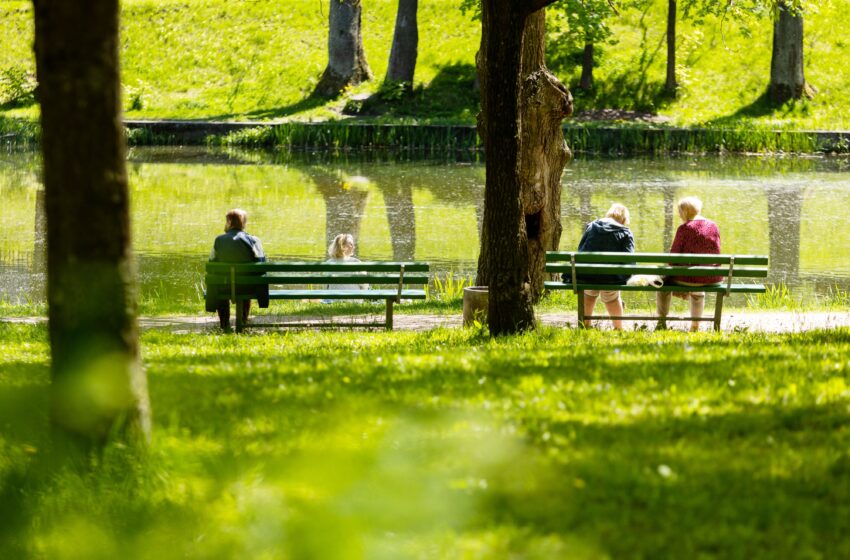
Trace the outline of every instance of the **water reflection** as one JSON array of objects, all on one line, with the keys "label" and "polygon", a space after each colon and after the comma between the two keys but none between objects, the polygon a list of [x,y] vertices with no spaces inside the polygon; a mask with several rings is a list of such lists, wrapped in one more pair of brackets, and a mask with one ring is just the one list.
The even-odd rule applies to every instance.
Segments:
[{"label": "water reflection", "polygon": [[[406,161],[372,155],[339,159],[300,157],[279,153],[137,148],[132,151],[130,173],[133,202],[134,245],[138,258],[143,297],[190,299],[197,297],[209,244],[220,228],[220,216],[234,205],[249,211],[251,232],[261,237],[272,259],[324,259],[328,243],[336,233],[349,232],[356,236],[361,260],[427,260],[435,270],[475,274],[483,206],[484,167],[476,163]],[[808,297],[831,288],[850,286],[850,259],[846,259],[850,233],[834,224],[844,222],[843,209],[850,206],[850,170],[843,159],[690,158],[654,159],[576,159],[565,170],[562,195],[563,249],[575,248],[586,223],[601,215],[614,200],[629,206],[637,245],[640,251],[667,251],[679,222],[674,205],[679,197],[694,194],[705,200],[706,215],[720,224],[724,252],[770,254],[772,281],[781,281]],[[7,217],[0,235],[0,297],[17,300],[42,298],[44,278],[44,209],[36,156],[30,153],[0,154],[0,201]]]}]

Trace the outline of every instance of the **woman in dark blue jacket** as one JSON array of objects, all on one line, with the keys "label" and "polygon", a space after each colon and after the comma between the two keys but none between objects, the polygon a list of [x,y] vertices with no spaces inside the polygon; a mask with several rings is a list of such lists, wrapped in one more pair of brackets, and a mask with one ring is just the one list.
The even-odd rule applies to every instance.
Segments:
[{"label": "woman in dark blue jacket", "polygon": [[[614,203],[607,212],[605,217],[596,220],[588,225],[580,241],[578,252],[635,252],[634,238],[628,226],[630,218],[628,209],[622,204]],[[600,295],[609,316],[622,316],[624,312],[619,290],[584,290],[584,316],[592,315],[597,299]],[[582,275],[577,278],[583,282],[598,283],[622,283],[628,280],[628,277]],[[622,321],[615,319],[613,323],[615,330],[622,330]],[[585,319],[584,324],[588,328],[591,322]]]}]

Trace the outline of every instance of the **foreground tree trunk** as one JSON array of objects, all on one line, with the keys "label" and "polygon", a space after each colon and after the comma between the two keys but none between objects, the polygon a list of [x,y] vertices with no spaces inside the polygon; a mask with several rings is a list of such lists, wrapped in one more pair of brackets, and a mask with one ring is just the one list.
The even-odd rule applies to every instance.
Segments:
[{"label": "foreground tree trunk", "polygon": [[676,26],[677,0],[668,0],[667,32],[666,36],[667,48],[666,76],[665,87],[668,93],[675,94],[678,88],[676,77]]},{"label": "foreground tree trunk", "polygon": [[811,96],[811,90],[807,87],[804,76],[803,55],[803,17],[801,12],[793,12],[786,1],[780,0],[777,5],[777,12],[774,22],[773,47],[772,51],[770,84],[768,90],[769,99],[776,103],[783,103],[791,99],[798,99],[805,95]]},{"label": "foreground tree trunk", "polygon": [[585,91],[589,91],[593,89],[594,82],[593,77],[594,55],[594,46],[592,42],[586,42],[584,48],[582,58],[582,70],[579,85],[579,89]]},{"label": "foreground tree trunk", "polygon": [[47,222],[49,330],[51,347],[52,397],[52,420],[59,429],[100,445],[114,437],[137,442],[148,434],[150,424],[146,378],[139,364],[134,271],[131,255],[125,144],[121,122],[118,48],[119,14],[118,0],[67,0],[63,2],[35,1],[35,48],[41,105],[42,143]]},{"label": "foreground tree trunk", "polygon": [[415,71],[418,49],[418,27],[417,20],[418,0],[399,0],[393,39],[385,81],[407,83],[412,85]]},{"label": "foreground tree trunk", "polygon": [[570,157],[570,152],[564,139],[561,121],[572,113],[572,97],[566,87],[545,67],[545,10],[540,10],[528,16],[523,36],[521,119],[520,172],[522,203],[528,247],[527,267],[533,302],[537,302],[542,294],[545,275],[545,253],[558,249],[562,232],[561,215],[561,178],[564,168]]},{"label": "foreground tree trunk", "polygon": [[[546,1],[496,0],[482,0],[482,35],[478,61],[482,108],[479,117],[479,133],[484,140],[486,159],[485,203],[477,283],[489,287],[488,326],[492,335],[506,334],[534,328],[533,291],[529,269],[529,250],[523,199],[521,156],[521,139],[525,137],[520,111],[527,93],[531,98],[532,84],[524,93],[521,83],[523,40],[529,15],[550,3]],[[538,88],[549,87],[548,79],[540,76],[530,82]],[[533,125],[529,124],[527,134],[534,134]]]},{"label": "foreground tree trunk", "polygon": [[329,5],[328,60],[328,64],[314,91],[314,96],[325,97],[335,97],[347,86],[356,85],[373,77],[366,60],[361,36],[361,21],[362,7],[361,0],[330,0]]}]

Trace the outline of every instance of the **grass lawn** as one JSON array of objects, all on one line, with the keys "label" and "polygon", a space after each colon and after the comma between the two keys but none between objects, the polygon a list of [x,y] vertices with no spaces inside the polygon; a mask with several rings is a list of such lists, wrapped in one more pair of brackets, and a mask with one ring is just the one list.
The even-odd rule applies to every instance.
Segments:
[{"label": "grass lawn", "polygon": [[556,329],[493,341],[474,330],[437,330],[426,333],[273,333],[239,336],[143,334],[142,349],[154,415],[153,441],[144,458],[114,446],[80,472],[62,466],[65,457],[51,450],[47,440],[48,350],[44,326],[0,325],[0,558],[493,558],[834,558],[850,556],[850,329],[787,335],[588,332]]},{"label": "grass lawn", "polygon": [[[125,0],[122,4],[122,62],[127,118],[269,119],[322,120],[339,118],[346,98],[325,102],[308,99],[327,61],[327,3],[309,0],[230,2],[223,0]],[[597,44],[596,90],[590,95],[576,95],[576,110],[615,108],[654,112],[670,117],[672,124],[838,130],[850,128],[850,81],[845,61],[850,53],[850,44],[844,38],[850,15],[846,2],[835,0],[820,3],[805,15],[804,61],[807,80],[818,89],[816,98],[773,109],[759,101],[769,79],[772,25],[768,17],[751,23],[748,37],[733,20],[710,18],[698,26],[691,21],[678,21],[678,74],[682,94],[673,101],[664,96],[666,2],[655,0],[642,10],[626,9],[612,22],[613,44]],[[474,123],[479,97],[474,88],[474,58],[479,42],[480,24],[458,10],[459,0],[436,0],[420,3],[418,16],[420,38],[414,95],[390,107],[384,121]],[[6,0],[0,4],[0,72],[34,72],[32,8],[28,0]],[[366,55],[376,79],[353,89],[346,94],[377,92],[385,74],[397,3],[385,0],[364,3],[362,28]],[[580,76],[580,52],[558,46],[556,33],[549,38],[548,64],[563,82],[574,88]],[[36,106],[0,105],[0,117],[37,117]],[[0,118],[0,131],[17,126]],[[7,97],[0,86],[0,104]]]}]

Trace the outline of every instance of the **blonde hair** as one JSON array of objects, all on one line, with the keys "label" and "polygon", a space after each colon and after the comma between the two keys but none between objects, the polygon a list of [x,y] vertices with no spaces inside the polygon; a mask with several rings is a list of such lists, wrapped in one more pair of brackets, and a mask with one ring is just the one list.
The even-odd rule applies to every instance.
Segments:
[{"label": "blonde hair", "polygon": [[344,258],[353,254],[355,247],[354,237],[350,234],[338,234],[331,243],[328,248],[328,255],[332,258]]},{"label": "blonde hair", "polygon": [[226,215],[226,224],[225,231],[232,229],[236,229],[243,230],[247,222],[247,213],[243,210],[237,208],[229,211]]},{"label": "blonde hair", "polygon": [[630,215],[628,209],[623,205],[619,203],[613,203],[609,209],[606,213],[606,217],[611,218],[623,225],[628,225],[630,222]]},{"label": "blonde hair", "polygon": [[703,204],[701,200],[694,196],[691,196],[680,199],[677,205],[679,216],[684,221],[689,221],[701,213]]}]

